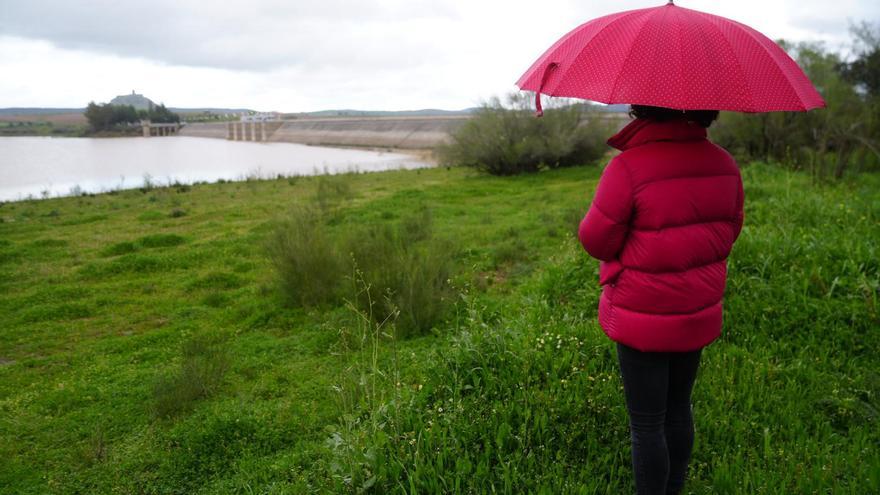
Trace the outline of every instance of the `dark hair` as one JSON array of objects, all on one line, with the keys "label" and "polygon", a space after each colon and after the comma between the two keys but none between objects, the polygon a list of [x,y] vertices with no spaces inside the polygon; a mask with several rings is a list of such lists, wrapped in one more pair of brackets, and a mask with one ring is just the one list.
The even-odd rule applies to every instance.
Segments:
[{"label": "dark hair", "polygon": [[641,118],[659,122],[664,122],[679,119],[695,122],[706,129],[719,117],[719,110],[680,110],[662,107],[642,105],[632,105],[628,115],[635,118]]}]

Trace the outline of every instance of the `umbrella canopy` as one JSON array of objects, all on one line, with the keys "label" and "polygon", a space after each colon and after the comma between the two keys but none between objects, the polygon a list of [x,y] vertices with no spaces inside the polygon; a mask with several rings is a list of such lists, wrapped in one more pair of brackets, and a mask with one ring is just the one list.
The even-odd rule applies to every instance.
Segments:
[{"label": "umbrella canopy", "polygon": [[722,110],[747,112],[802,111],[825,106],[825,102],[795,61],[773,41],[750,27],[726,18],[676,6],[670,1],[664,6],[620,12],[592,20],[574,29],[551,46],[516,82],[521,89],[536,91],[536,107],[541,115],[540,92],[552,96],[575,97],[611,104],[620,103],[657,106],[685,110]]}]

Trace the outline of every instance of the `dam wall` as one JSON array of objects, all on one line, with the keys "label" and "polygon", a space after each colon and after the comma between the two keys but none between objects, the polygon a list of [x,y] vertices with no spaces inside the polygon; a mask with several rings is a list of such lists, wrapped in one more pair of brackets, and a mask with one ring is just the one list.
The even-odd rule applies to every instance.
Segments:
[{"label": "dam wall", "polygon": [[[339,117],[307,118],[265,122],[265,142],[286,142],[313,145],[370,147],[408,149],[429,149],[447,140],[450,133],[470,119],[468,115],[407,117]],[[181,128],[178,135],[253,141],[263,141],[262,132],[254,133],[249,124],[226,122],[212,123],[191,123]],[[609,123],[612,129],[619,129],[630,120],[624,113],[609,113],[601,115],[601,119]],[[235,127],[234,133],[230,125]],[[257,139],[251,139],[257,134]]]},{"label": "dam wall", "polygon": [[[469,116],[434,116],[428,117],[346,117],[308,118],[284,121],[271,126],[267,122],[267,132],[266,141],[271,142],[287,142],[314,145],[380,147],[414,149],[422,149],[431,148],[448,138],[450,132],[465,122]],[[216,123],[192,123],[185,126],[178,133],[183,136],[189,136],[228,139],[228,122]]]},{"label": "dam wall", "polygon": [[446,140],[452,131],[469,119],[466,115],[453,117],[391,117],[306,119],[287,121],[271,136],[270,141],[282,141],[318,145],[362,146],[419,149],[431,148]]},{"label": "dam wall", "polygon": [[181,128],[178,132],[178,135],[183,136],[201,137],[212,138],[226,139],[227,135],[227,122],[212,122],[210,123],[189,123]]}]

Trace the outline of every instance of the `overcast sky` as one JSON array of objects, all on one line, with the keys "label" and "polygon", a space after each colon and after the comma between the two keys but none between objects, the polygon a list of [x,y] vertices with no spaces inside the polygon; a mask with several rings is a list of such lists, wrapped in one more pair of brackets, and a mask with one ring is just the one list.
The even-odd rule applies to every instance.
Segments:
[{"label": "overcast sky", "polygon": [[[291,112],[346,108],[391,110],[432,108],[459,109],[477,105],[483,99],[516,90],[514,82],[556,39],[587,20],[616,11],[655,6],[666,2],[638,0],[247,0],[225,1],[167,0],[0,0],[0,106],[80,107],[92,100],[102,102],[132,90],[174,107],[240,107]],[[880,20],[880,0],[679,0],[677,5],[725,16],[750,25],[773,39],[825,41],[833,49],[843,48],[849,41],[848,27],[852,22]]]}]

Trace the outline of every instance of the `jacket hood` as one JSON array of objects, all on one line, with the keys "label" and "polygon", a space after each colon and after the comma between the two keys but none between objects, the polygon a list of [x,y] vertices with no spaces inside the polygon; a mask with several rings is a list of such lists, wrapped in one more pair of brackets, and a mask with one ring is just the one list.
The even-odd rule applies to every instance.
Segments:
[{"label": "jacket hood", "polygon": [[696,123],[683,120],[676,120],[664,122],[659,122],[638,118],[628,124],[615,135],[608,139],[607,144],[622,151],[650,142],[661,141],[690,141],[707,139],[707,130]]}]

